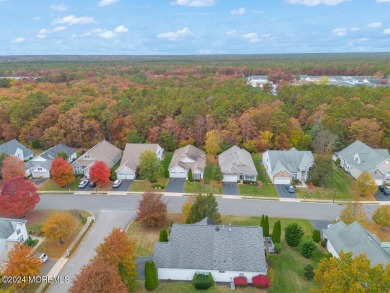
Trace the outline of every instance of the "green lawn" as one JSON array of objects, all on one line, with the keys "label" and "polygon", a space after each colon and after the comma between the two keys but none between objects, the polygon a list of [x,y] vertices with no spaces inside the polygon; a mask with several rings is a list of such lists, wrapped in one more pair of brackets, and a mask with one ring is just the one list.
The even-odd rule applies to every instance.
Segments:
[{"label": "green lawn", "polygon": [[222,194],[222,184],[216,181],[212,181],[210,184],[206,184],[197,182],[192,182],[186,181],[184,187],[184,192],[187,193],[200,194],[198,193],[206,194],[210,193],[215,194]]},{"label": "green lawn", "polygon": [[69,190],[73,191],[77,190],[80,181],[79,179],[75,179],[72,183],[66,186],[62,187],[58,185],[51,179],[47,179],[38,189],[38,191],[63,191],[65,192]]},{"label": "green lawn", "polygon": [[160,178],[157,182],[151,183],[150,181],[146,180],[134,180],[130,187],[130,191],[138,192],[142,192],[147,191],[153,189],[152,185],[156,184],[165,185],[165,188],[161,189],[155,189],[155,191],[159,191],[163,192],[168,184],[169,178]]}]

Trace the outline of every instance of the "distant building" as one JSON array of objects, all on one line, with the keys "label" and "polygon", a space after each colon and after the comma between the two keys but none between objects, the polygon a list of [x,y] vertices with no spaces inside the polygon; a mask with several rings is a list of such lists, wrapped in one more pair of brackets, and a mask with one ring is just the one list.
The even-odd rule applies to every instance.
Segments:
[{"label": "distant building", "polygon": [[194,180],[198,180],[202,179],[206,164],[206,156],[205,152],[196,147],[191,145],[188,145],[179,149],[175,150],[168,169],[170,178],[183,178],[188,179],[188,173],[191,168]]},{"label": "distant building", "polygon": [[33,155],[32,151],[15,139],[12,140],[7,142],[0,145],[0,154],[4,153],[10,156],[15,156],[19,158],[20,160],[24,161],[29,159],[33,157]]},{"label": "distant building", "polygon": [[13,248],[17,243],[22,243],[28,239],[28,233],[26,227],[26,220],[4,218],[0,218],[0,267],[6,262],[8,258],[8,254]]}]

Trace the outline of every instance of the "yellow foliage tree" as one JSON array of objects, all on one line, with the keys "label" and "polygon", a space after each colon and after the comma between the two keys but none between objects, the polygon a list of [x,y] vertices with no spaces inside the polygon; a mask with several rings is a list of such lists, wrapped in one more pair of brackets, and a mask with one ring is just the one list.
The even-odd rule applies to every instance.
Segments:
[{"label": "yellow foliage tree", "polygon": [[59,212],[52,215],[44,222],[43,227],[43,231],[46,237],[50,239],[59,239],[59,243],[62,244],[64,238],[71,234],[74,230],[77,224],[76,218],[72,215],[68,213]]},{"label": "yellow foliage tree", "polygon": [[191,197],[188,197],[187,201],[183,203],[181,210],[183,215],[184,220],[185,222],[188,218],[193,204],[195,200],[195,197],[193,196],[189,196]]},{"label": "yellow foliage tree", "polygon": [[341,211],[340,215],[340,219],[346,224],[350,224],[355,221],[359,222],[361,224],[367,221],[367,217],[365,212],[361,204],[357,202],[351,202],[353,203],[348,203],[345,208]]},{"label": "yellow foliage tree", "polygon": [[373,196],[376,192],[378,190],[378,186],[376,184],[374,180],[368,172],[362,172],[361,174],[354,183],[354,188],[357,194],[361,196]]},{"label": "yellow foliage tree", "polygon": [[214,156],[220,152],[221,150],[221,137],[218,131],[216,130],[211,130],[206,133],[206,135],[205,148],[207,153]]},{"label": "yellow foliage tree", "polygon": [[375,223],[379,225],[384,228],[388,227],[389,229],[390,227],[390,205],[384,205],[386,206],[381,206],[375,210],[372,217]]}]

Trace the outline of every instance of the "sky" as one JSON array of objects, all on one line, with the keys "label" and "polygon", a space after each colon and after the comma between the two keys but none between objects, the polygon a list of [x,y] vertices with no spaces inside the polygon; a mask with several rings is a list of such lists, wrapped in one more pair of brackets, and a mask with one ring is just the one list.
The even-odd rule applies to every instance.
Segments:
[{"label": "sky", "polygon": [[200,0],[71,0],[67,1],[47,0],[0,0],[0,55],[185,55],[240,54],[315,53],[357,52],[390,52],[390,0]]}]

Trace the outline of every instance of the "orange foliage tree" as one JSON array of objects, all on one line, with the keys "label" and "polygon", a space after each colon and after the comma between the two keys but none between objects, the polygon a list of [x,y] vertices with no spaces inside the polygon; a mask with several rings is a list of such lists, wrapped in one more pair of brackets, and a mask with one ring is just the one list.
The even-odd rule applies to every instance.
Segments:
[{"label": "orange foliage tree", "polygon": [[4,159],[3,164],[2,170],[3,179],[5,180],[12,179],[20,177],[25,177],[25,167],[24,162],[19,159],[18,157],[14,156],[9,156]]},{"label": "orange foliage tree", "polygon": [[61,245],[63,242],[63,238],[71,234],[74,230],[77,224],[77,221],[73,215],[67,213],[59,212],[52,215],[44,222],[43,227],[43,231],[46,237],[50,239],[54,239],[58,238]]},{"label": "orange foliage tree", "polygon": [[64,186],[69,184],[74,181],[75,177],[74,176],[73,168],[72,167],[67,161],[60,157],[57,157],[52,163],[50,173],[51,177],[55,183],[61,186]]},{"label": "orange foliage tree", "polygon": [[162,201],[162,196],[152,191],[148,191],[143,193],[142,198],[139,203],[137,214],[137,220],[141,222],[148,227],[155,228],[162,227],[166,223],[167,219],[167,204]]},{"label": "orange foliage tree", "polygon": [[89,172],[90,180],[96,183],[97,186],[102,185],[108,182],[109,182],[110,173],[111,171],[109,167],[102,161],[96,161],[92,167],[91,167]]}]

